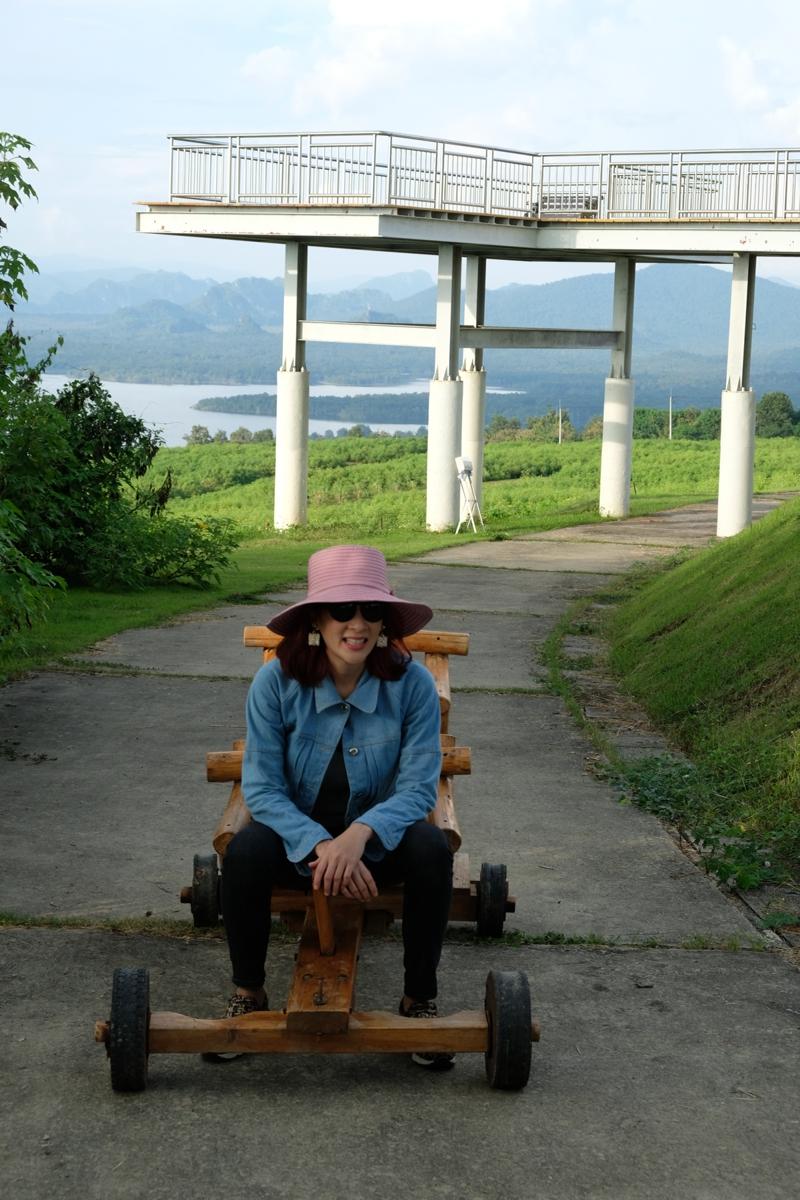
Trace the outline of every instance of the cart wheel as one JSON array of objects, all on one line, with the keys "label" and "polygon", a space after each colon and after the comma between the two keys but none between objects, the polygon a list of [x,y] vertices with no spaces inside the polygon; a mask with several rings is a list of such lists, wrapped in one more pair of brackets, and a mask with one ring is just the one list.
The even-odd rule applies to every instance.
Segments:
[{"label": "cart wheel", "polygon": [[117,968],[114,973],[107,1050],[110,1061],[112,1089],[119,1092],[135,1092],[144,1090],[147,1085],[149,1010],[149,972],[144,968]]},{"label": "cart wheel", "polygon": [[219,878],[218,863],[216,854],[194,856],[193,867],[191,909],[195,928],[205,928],[216,925],[219,920]]},{"label": "cart wheel", "polygon": [[477,892],[477,934],[482,937],[498,937],[502,936],[506,913],[506,903],[508,892],[507,869],[504,864],[494,864],[482,863]]},{"label": "cart wheel", "polygon": [[490,971],[487,977],[485,1007],[488,1024],[488,1047],[485,1053],[485,1066],[488,1083],[494,1089],[519,1090],[527,1085],[531,1064],[531,1015],[529,983],[525,973],[518,971]]}]

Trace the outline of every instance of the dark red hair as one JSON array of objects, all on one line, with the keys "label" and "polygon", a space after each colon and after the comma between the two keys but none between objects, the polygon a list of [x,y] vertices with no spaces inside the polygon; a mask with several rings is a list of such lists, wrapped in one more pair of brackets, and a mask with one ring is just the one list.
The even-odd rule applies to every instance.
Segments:
[{"label": "dark red hair", "polygon": [[[304,615],[292,631],[285,635],[275,651],[285,674],[307,687],[317,687],[330,672],[324,641],[318,646],[309,646],[308,639],[313,609],[304,610]],[[366,659],[366,667],[369,673],[381,680],[396,681],[404,674],[411,656],[401,637],[393,636],[391,607],[387,605],[387,611],[383,624],[383,631],[388,639],[388,645],[384,647],[375,646]]]}]

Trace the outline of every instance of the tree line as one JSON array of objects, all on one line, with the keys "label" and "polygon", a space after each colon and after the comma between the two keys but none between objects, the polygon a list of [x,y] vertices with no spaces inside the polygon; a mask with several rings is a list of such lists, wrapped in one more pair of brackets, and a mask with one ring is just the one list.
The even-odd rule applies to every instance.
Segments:
[{"label": "tree line", "polygon": [[[544,415],[530,417],[524,424],[518,418],[496,413],[486,426],[487,441],[526,440],[546,442],[601,439],[603,419],[600,415],[594,417],[579,431],[573,425],[568,410],[550,408]],[[633,438],[640,439],[716,440],[720,438],[721,412],[719,407],[702,409],[694,407],[673,410],[671,418],[668,409],[635,407],[633,415]],[[784,391],[765,392],[755,406],[755,432],[757,437],[772,438],[800,436],[800,410],[795,410],[791,399]]]},{"label": "tree line", "polygon": [[[524,423],[517,417],[495,413],[485,427],[487,441],[529,440],[535,442],[557,442],[601,439],[603,418],[597,414],[579,430],[573,424],[568,410],[550,407],[545,414],[529,417]],[[720,438],[721,409],[688,407],[674,410],[671,416],[667,409],[635,407],[633,417],[633,438],[638,439],[715,440]],[[756,405],[755,436],[767,438],[800,436],[800,410],[795,410],[791,399],[784,391],[765,392]],[[242,426],[228,434],[222,430],[211,433],[207,426],[196,424],[183,439],[189,445],[205,445],[215,443],[244,443],[272,441],[274,436],[272,429],[250,430]],[[311,439],[342,437],[425,437],[428,428],[422,424],[415,432],[398,431],[391,435],[381,430],[373,430],[369,424],[359,423],[352,426],[310,434]]]}]

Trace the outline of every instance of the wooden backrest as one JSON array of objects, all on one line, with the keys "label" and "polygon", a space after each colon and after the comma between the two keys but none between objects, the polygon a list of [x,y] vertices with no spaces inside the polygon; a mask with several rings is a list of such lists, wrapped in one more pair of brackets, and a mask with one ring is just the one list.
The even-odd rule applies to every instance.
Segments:
[{"label": "wooden backrest", "polygon": [[[471,773],[471,753],[469,748],[455,746],[456,738],[447,731],[450,707],[449,654],[467,655],[469,647],[469,634],[424,630],[403,640],[411,652],[424,654],[424,663],[434,678],[440,702],[442,761],[436,805],[427,819],[443,830],[454,853],[460,849],[461,839],[453,798],[453,776]],[[251,819],[240,786],[244,740],[238,739],[230,751],[207,754],[207,779],[214,782],[228,781],[233,783],[229,801],[215,832],[213,842],[216,852],[223,857],[231,838]],[[244,645],[262,649],[265,662],[272,658],[282,638],[264,626],[246,626],[244,632]]]},{"label": "wooden backrest", "polygon": [[[469,649],[469,634],[443,631],[423,630],[405,638],[404,643],[412,653],[421,653],[424,657],[424,664],[434,678],[440,703],[442,733],[447,733],[451,703],[451,693],[449,675],[449,658],[451,654],[462,656],[467,654]],[[262,649],[265,663],[274,657],[276,649],[282,640],[281,635],[275,633],[265,626],[246,626],[244,630],[244,646]]]}]

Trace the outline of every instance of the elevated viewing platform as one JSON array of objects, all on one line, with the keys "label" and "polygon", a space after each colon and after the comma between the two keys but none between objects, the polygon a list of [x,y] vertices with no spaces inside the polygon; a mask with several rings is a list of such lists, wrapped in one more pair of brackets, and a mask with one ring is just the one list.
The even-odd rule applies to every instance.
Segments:
[{"label": "elevated viewing platform", "polygon": [[[610,351],[610,371],[605,380],[598,511],[606,517],[626,516],[630,503],[634,385],[632,361],[636,264],[662,261],[732,265],[726,373],[722,382],[718,536],[731,536],[751,522],[756,404],[750,376],[757,257],[800,255],[800,149],[541,154],[378,131],[365,133],[239,134],[171,137],[169,199],[145,204],[136,226],[145,233],[285,244],[282,364],[278,373],[274,527],[282,529],[306,523],[309,380],[305,349],[314,342],[425,347],[433,351],[428,416],[426,525],[433,530],[459,529],[465,517],[453,463],[467,460],[474,469],[475,500],[481,499],[486,383],[483,352],[510,348],[578,350],[603,347]],[[426,324],[306,320],[309,247],[393,251],[437,256],[436,320]],[[487,260],[614,262],[613,300],[606,329],[582,329],[580,312],[572,329],[498,327],[485,324]]]},{"label": "elevated viewing platform", "polygon": [[598,258],[634,253],[641,262],[673,257],[717,260],[738,251],[785,256],[800,252],[800,149],[541,154],[379,131],[362,133],[247,134],[174,136],[170,138],[169,200],[147,202],[137,217],[141,232],[277,241],[300,237],[306,244],[430,253],[444,240],[466,251],[502,258]]}]

